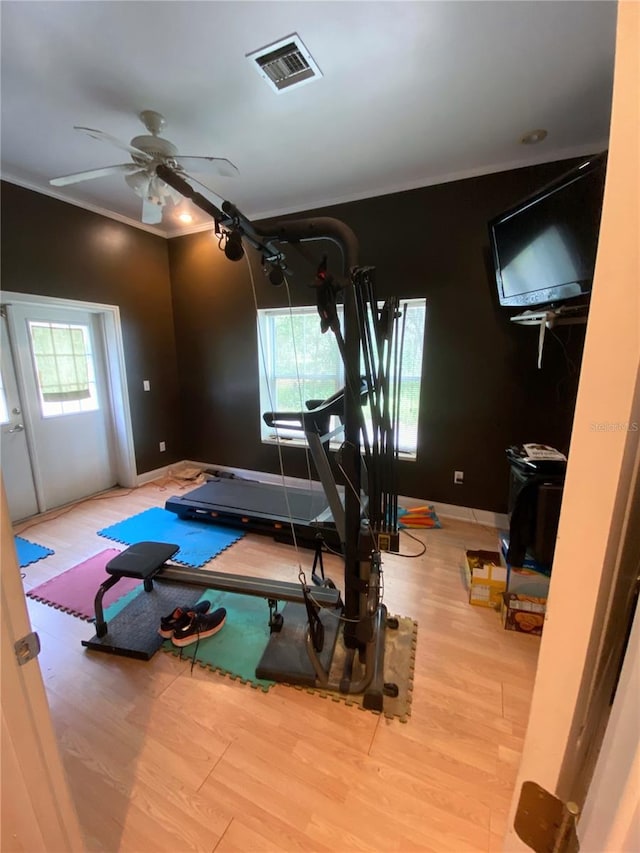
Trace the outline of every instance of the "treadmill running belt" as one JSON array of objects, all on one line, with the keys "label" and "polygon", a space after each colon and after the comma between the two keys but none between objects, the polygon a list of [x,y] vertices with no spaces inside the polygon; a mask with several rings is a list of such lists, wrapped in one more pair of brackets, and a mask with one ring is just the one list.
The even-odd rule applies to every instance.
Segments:
[{"label": "treadmill running belt", "polygon": [[211,481],[185,495],[189,503],[196,503],[204,509],[228,509],[252,515],[260,515],[270,518],[278,517],[288,519],[290,515],[299,520],[311,521],[326,510],[327,506],[326,498],[322,492],[292,488],[285,489],[280,485],[232,479],[232,480]]},{"label": "treadmill running belt", "polygon": [[341,540],[325,495],[319,490],[294,488],[276,484],[237,479],[223,479],[218,481],[211,481],[182,496],[173,496],[166,501],[164,508],[177,514],[179,518],[220,524],[273,536],[278,541],[292,543],[297,541],[305,547],[317,548],[319,533],[326,545],[336,550],[342,549]]}]

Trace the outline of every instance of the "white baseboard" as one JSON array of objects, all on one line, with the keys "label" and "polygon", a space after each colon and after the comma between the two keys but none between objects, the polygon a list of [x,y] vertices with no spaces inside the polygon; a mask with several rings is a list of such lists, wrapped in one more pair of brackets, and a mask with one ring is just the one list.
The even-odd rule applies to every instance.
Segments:
[{"label": "white baseboard", "polygon": [[184,463],[175,463],[170,465],[137,475],[136,481],[136,485],[139,486],[145,485],[156,480],[161,479],[167,476],[171,470]]},{"label": "white baseboard", "polygon": [[410,497],[398,496],[399,503],[407,508],[427,504],[433,506],[438,516],[442,518],[450,518],[502,529],[509,528],[508,515],[490,511],[417,499]]},{"label": "white baseboard", "polygon": [[509,518],[507,514],[475,509],[472,511],[474,515],[474,520],[476,523],[496,528],[500,530],[509,530]]},{"label": "white baseboard", "polygon": [[[267,483],[284,484],[290,488],[310,488],[309,481],[293,477],[284,477],[280,475],[191,460],[182,461],[138,476],[138,485],[142,485],[167,476],[170,470],[181,466],[196,467],[204,470],[209,469],[222,471],[240,477]],[[509,529],[508,515],[485,510],[447,504],[409,497],[398,496],[399,504],[407,508],[428,504],[433,506],[438,516],[442,518],[450,518],[501,529]],[[323,487],[319,481],[311,480],[311,489],[321,491]]]}]

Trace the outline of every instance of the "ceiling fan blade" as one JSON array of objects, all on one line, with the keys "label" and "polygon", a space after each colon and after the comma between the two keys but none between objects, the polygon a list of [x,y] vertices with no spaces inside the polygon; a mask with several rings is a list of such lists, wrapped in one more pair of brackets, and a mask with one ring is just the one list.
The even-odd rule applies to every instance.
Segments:
[{"label": "ceiling fan blade", "polygon": [[150,162],[153,158],[148,154],[102,131],[90,128],[79,126],[74,126],[74,130],[79,130],[93,138],[98,140],[107,142],[138,157]]},{"label": "ceiling fan blade", "polygon": [[234,177],[239,175],[239,170],[232,162],[225,158],[190,156],[177,156],[175,159],[177,163],[188,171],[209,173],[227,177]]},{"label": "ceiling fan blade", "polygon": [[145,198],[143,199],[142,214],[142,222],[146,224],[157,224],[161,223],[162,219],[163,210],[162,206]]},{"label": "ceiling fan blade", "polygon": [[54,186],[64,186],[109,175],[120,172],[129,172],[140,168],[133,163],[126,164],[122,164],[110,166],[98,169],[85,171],[52,179],[48,182]]}]

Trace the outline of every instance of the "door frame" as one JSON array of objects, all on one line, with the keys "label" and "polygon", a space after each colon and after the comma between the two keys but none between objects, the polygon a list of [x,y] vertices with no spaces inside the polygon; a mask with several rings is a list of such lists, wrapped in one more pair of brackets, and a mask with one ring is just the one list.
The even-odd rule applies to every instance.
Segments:
[{"label": "door frame", "polygon": [[[596,727],[605,732],[599,763],[612,759],[610,729],[616,717],[593,702],[593,676],[602,658],[600,634],[606,622],[613,587],[619,577],[625,536],[637,536],[637,525],[629,524],[640,426],[640,408],[636,394],[640,373],[640,308],[637,278],[640,259],[637,237],[640,224],[637,189],[640,174],[638,105],[639,85],[637,48],[640,35],[640,6],[632,0],[619,0],[610,143],[594,288],[586,337],[549,598],[524,749],[513,798],[504,850],[512,852],[529,850],[516,833],[513,824],[523,782],[533,781],[565,803],[577,783],[586,794],[576,805],[592,804],[591,778],[580,778],[577,757],[588,713],[596,713]],[[598,819],[602,833],[615,833],[624,820],[621,800]],[[627,670],[635,651],[628,647],[622,671]],[[589,828],[578,823],[578,836],[584,829],[586,846]],[[638,808],[639,791],[634,791]]]},{"label": "door frame", "polygon": [[[9,340],[9,329],[6,309],[0,306],[0,340],[2,347],[0,366],[2,376],[8,420],[0,426],[2,433],[0,438],[1,464],[4,479],[19,477],[22,481],[18,487],[20,492],[12,494],[11,516],[17,521],[37,514],[40,508],[32,462],[32,454],[27,439],[27,432],[24,428],[24,407],[16,375],[14,355]],[[11,438],[6,438],[7,434],[17,430],[21,430]],[[13,467],[13,471],[8,476],[7,467]],[[12,483],[12,491],[17,485]]]},{"label": "door frame", "polygon": [[[10,306],[14,304],[72,310],[82,310],[98,315],[104,339],[106,378],[113,429],[114,466],[117,481],[122,487],[131,488],[137,486],[137,473],[126,371],[119,306],[30,294],[2,291],[2,305]],[[44,506],[41,485],[32,442],[33,425],[29,411],[24,411],[27,430],[27,442],[31,456],[36,492],[40,509]],[[26,398],[24,377],[19,360],[14,357],[14,362],[19,393],[22,399]],[[10,343],[15,340],[14,317],[9,309],[7,316]]]}]

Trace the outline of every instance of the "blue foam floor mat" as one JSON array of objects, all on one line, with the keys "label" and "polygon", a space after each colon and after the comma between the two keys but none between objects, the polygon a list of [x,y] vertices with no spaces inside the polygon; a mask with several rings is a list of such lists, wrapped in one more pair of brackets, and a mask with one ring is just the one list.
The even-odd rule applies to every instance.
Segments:
[{"label": "blue foam floor mat", "polygon": [[23,568],[33,563],[50,555],[54,554],[54,551],[48,548],[32,542],[19,536],[14,536],[15,545],[18,559],[19,566]]},{"label": "blue foam floor mat", "polygon": [[176,514],[161,508],[153,507],[120,522],[98,531],[101,536],[126,545],[131,545],[144,541],[151,541],[177,544],[180,550],[171,558],[171,562],[199,568],[244,536],[244,532],[231,530],[203,522],[197,522],[182,520]]}]

